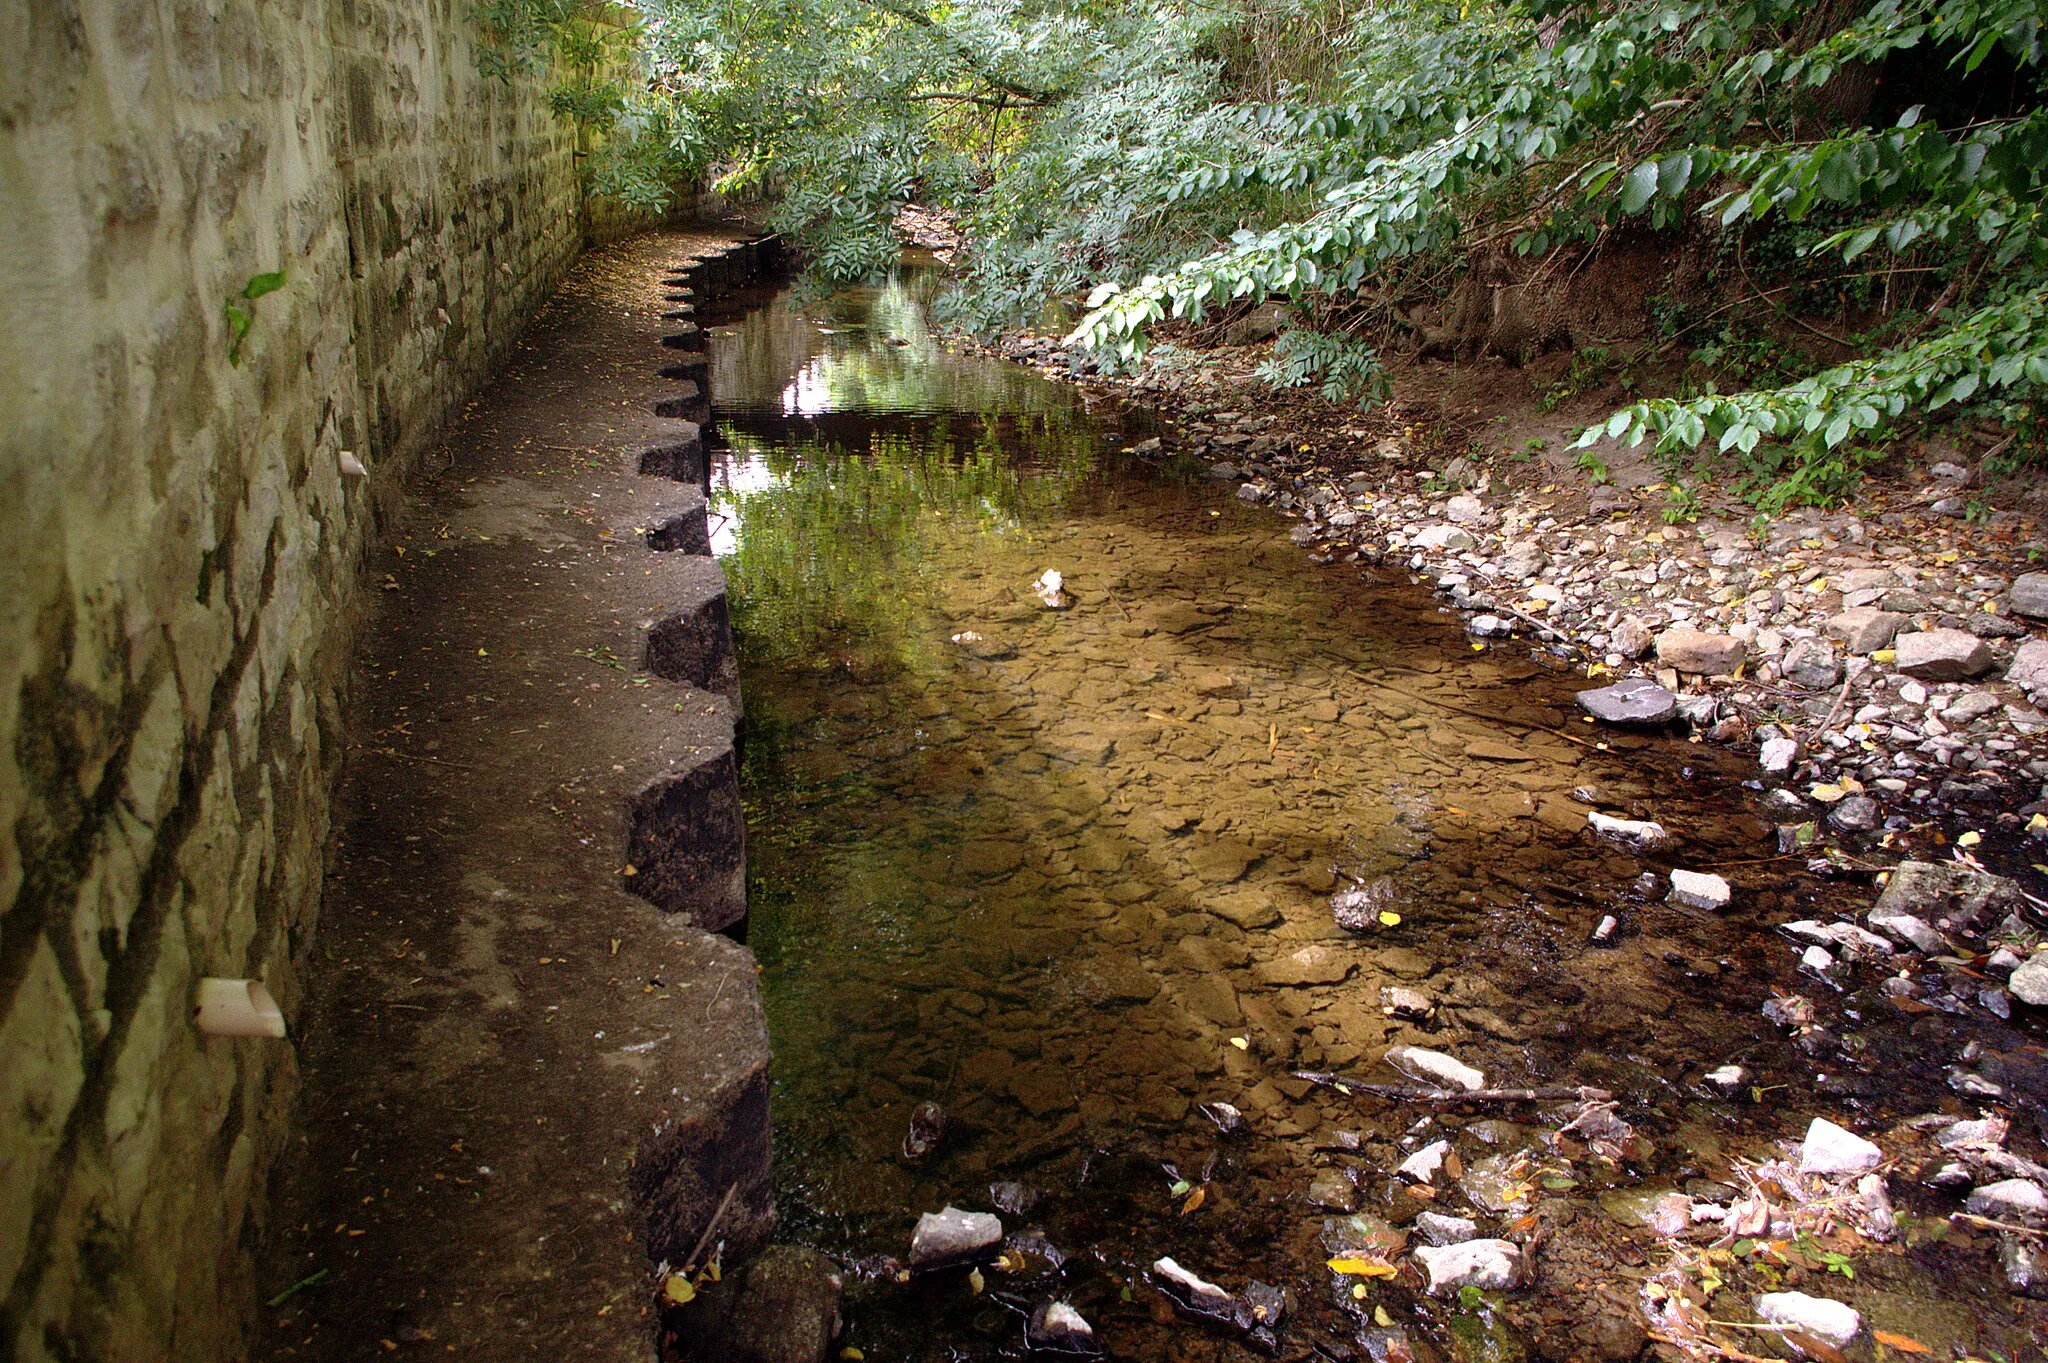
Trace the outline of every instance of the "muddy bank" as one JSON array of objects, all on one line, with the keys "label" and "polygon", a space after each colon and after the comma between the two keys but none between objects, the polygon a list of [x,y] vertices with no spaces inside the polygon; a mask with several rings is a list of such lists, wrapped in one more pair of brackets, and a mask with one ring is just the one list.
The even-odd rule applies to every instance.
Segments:
[{"label": "muddy bank", "polygon": [[329,869],[315,991],[300,1038],[306,1077],[301,1149],[279,1175],[285,1229],[269,1251],[268,1356],[359,1359],[391,1352],[478,1357],[655,1357],[658,1303],[669,1272],[754,1254],[775,1224],[768,1170],[768,1049],[751,953],[729,936],[745,929],[744,851],[737,782],[740,702],[723,578],[710,556],[704,492],[702,337],[689,315],[698,300],[738,288],[758,269],[760,247],[717,232],[641,237],[586,257],[522,338],[509,369],[471,404],[373,570],[386,591],[359,660],[360,699],[344,830]]}]

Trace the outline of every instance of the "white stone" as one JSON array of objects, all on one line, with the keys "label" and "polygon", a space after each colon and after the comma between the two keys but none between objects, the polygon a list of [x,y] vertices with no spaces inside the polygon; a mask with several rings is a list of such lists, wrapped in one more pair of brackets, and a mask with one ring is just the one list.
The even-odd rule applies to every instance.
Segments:
[{"label": "white stone", "polygon": [[1385,1054],[1385,1061],[1395,1069],[1430,1080],[1444,1087],[1476,1091],[1486,1087],[1483,1073],[1444,1053],[1419,1047],[1402,1045],[1390,1048]]},{"label": "white stone", "polygon": [[1840,1348],[1850,1343],[1861,1332],[1862,1322],[1859,1313],[1844,1303],[1799,1292],[1766,1293],[1758,1299],[1757,1314],[1764,1322],[1790,1327]]},{"label": "white stone", "polygon": [[1811,1123],[1801,1146],[1799,1170],[1802,1174],[1812,1174],[1828,1177],[1865,1173],[1875,1168],[1884,1158],[1882,1150],[1873,1143],[1824,1118],[1815,1117]]},{"label": "white stone", "polygon": [[1724,909],[1732,900],[1732,890],[1727,881],[1719,875],[1675,869],[1671,872],[1671,886],[1666,900],[1691,907],[1712,910]]},{"label": "white stone", "polygon": [[1796,739],[1780,736],[1765,740],[1759,747],[1759,764],[1763,771],[1772,774],[1782,774],[1789,771],[1799,754],[1800,747]]},{"label": "white stone", "polygon": [[1466,1286],[1489,1290],[1508,1290],[1520,1282],[1523,1251],[1512,1242],[1498,1239],[1477,1239],[1444,1246],[1416,1248],[1414,1258],[1427,1272],[1429,1293],[1438,1294]]},{"label": "white stone", "polygon": [[2006,673],[2006,680],[2032,695],[2048,692],[2048,639],[2031,639],[2021,645]]},{"label": "white stone", "polygon": [[1605,837],[1630,843],[1646,849],[1653,849],[1668,845],[1672,840],[1667,830],[1658,822],[1623,819],[1593,811],[1588,813],[1588,823],[1594,832]]},{"label": "white stone", "polygon": [[1416,534],[1411,542],[1414,547],[1425,550],[1459,552],[1473,548],[1477,542],[1468,532],[1454,525],[1438,525],[1425,528]]},{"label": "white stone", "polygon": [[1450,1143],[1446,1140],[1438,1140],[1417,1150],[1399,1165],[1396,1171],[1398,1175],[1414,1183],[1433,1184],[1451,1152]]}]

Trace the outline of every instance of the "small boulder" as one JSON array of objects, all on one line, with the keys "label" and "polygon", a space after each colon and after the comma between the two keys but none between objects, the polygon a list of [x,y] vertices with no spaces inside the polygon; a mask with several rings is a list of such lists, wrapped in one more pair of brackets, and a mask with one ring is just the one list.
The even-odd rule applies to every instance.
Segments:
[{"label": "small boulder", "polygon": [[1465,1243],[1478,1237],[1477,1223],[1469,1218],[1431,1211],[1424,1211],[1416,1216],[1413,1225],[1417,1233],[1434,1246],[1445,1246]]},{"label": "small boulder", "polygon": [[1670,874],[1671,882],[1667,901],[1695,908],[1711,910],[1724,909],[1732,900],[1732,890],[1728,882],[1721,876],[1675,868]]},{"label": "small boulder", "polygon": [[1965,1203],[1967,1212],[1990,1219],[2039,1228],[2048,1222],[2048,1193],[2031,1181],[2016,1178],[1978,1187],[1972,1191]]},{"label": "small boulder", "polygon": [[1498,1239],[1476,1239],[1443,1246],[1424,1246],[1414,1250],[1414,1258],[1424,1269],[1428,1279],[1427,1290],[1433,1295],[1440,1295],[1468,1286],[1486,1290],[1505,1290],[1514,1288],[1521,1280],[1523,1264],[1522,1249],[1510,1241]]},{"label": "small boulder", "polygon": [[908,1255],[908,1264],[912,1269],[927,1270],[970,1262],[1000,1243],[1004,1233],[1000,1219],[995,1214],[970,1212],[948,1206],[940,1212],[923,1214],[916,1223]]},{"label": "small boulder", "polygon": [[1633,617],[1626,617],[1616,625],[1610,635],[1609,648],[1628,660],[1638,659],[1649,650],[1654,642],[1654,636],[1648,627]]},{"label": "small boulder", "polygon": [[1473,548],[1476,542],[1470,533],[1454,525],[1436,525],[1425,528],[1413,537],[1411,544],[1418,549],[1443,552],[1462,552]]},{"label": "small boulder", "polygon": [[1824,1118],[1816,1117],[1811,1123],[1801,1147],[1799,1168],[1801,1173],[1832,1177],[1867,1173],[1883,1161],[1883,1152],[1877,1145]]},{"label": "small boulder", "polygon": [[2048,620],[2048,573],[2034,572],[2021,575],[2012,582],[2008,595],[2008,604],[2014,613],[2036,619]]},{"label": "small boulder", "polygon": [[1925,681],[1944,682],[1970,680],[1990,670],[1996,660],[1989,646],[1975,635],[1957,629],[1935,629],[1899,635],[1895,642],[1895,667],[1901,673]]},{"label": "small boulder", "polygon": [[1317,1171],[1308,1189],[1307,1198],[1311,1204],[1344,1213],[1352,1212],[1357,1206],[1357,1189],[1341,1169],[1330,1168]]},{"label": "small boulder", "polygon": [[1734,672],[1745,661],[1747,650],[1743,641],[1732,636],[1705,632],[1685,627],[1667,629],[1656,639],[1657,660],[1664,666],[1686,673],[1705,675],[1721,675]]},{"label": "small boulder", "polygon": [[1846,610],[1828,619],[1825,627],[1828,634],[1841,641],[1850,654],[1866,655],[1888,646],[1906,621],[1906,616],[1865,606]]},{"label": "small boulder", "polygon": [[1646,678],[1629,678],[1606,687],[1579,691],[1575,697],[1577,704],[1596,719],[1612,724],[1655,725],[1669,722],[1677,712],[1677,699],[1671,692]]},{"label": "small boulder", "polygon": [[1412,1183],[1432,1185],[1443,1170],[1451,1152],[1450,1141],[1440,1139],[1422,1147],[1409,1156],[1397,1167],[1396,1174]]},{"label": "small boulder", "polygon": [[2006,673],[2006,680],[2035,697],[2048,693],[2048,640],[2032,639],[2020,646]]},{"label": "small boulder", "polygon": [[1794,685],[1811,690],[1823,690],[1840,684],[1843,669],[1836,660],[1831,646],[1821,639],[1804,639],[1795,643],[1788,649],[1780,666],[1781,674]]},{"label": "small boulder", "polygon": [[1860,1314],[1844,1303],[1799,1292],[1764,1293],[1757,1302],[1757,1314],[1763,1322],[1790,1327],[1839,1348],[1846,1346],[1860,1333],[1862,1326]]},{"label": "small boulder", "polygon": [[2023,901],[2017,886],[2011,880],[1957,864],[1905,861],[1892,868],[1884,890],[1870,912],[1869,917],[1909,915],[1932,921],[1936,927],[1946,931],[1974,928],[2020,909]]},{"label": "small boulder", "polygon": [[[1923,919],[1908,914],[1881,914],[1874,909],[1867,918],[1872,928],[1927,954],[1940,954],[1948,950],[1947,944],[1936,930]],[[2044,971],[2043,985],[2048,985],[2048,971]]]},{"label": "small boulder", "polygon": [[2048,1006],[2048,953],[2038,953],[2031,956],[2015,970],[2008,979],[2008,988],[2012,995],[2023,1002],[2036,1007]]},{"label": "small boulder", "polygon": [[1759,766],[1768,774],[1781,775],[1789,771],[1799,756],[1800,746],[1796,739],[1785,736],[1776,736],[1763,740],[1759,749]]},{"label": "small boulder", "polygon": [[1446,502],[1444,514],[1453,524],[1466,525],[1478,524],[1485,518],[1486,510],[1484,503],[1477,497],[1469,494],[1462,494],[1451,498]]}]

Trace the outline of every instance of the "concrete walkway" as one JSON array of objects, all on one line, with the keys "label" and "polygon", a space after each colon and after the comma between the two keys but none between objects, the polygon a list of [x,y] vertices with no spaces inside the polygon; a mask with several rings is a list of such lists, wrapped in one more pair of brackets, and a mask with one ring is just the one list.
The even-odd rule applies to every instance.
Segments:
[{"label": "concrete walkway", "polygon": [[695,923],[722,926],[745,911],[734,741],[738,709],[722,577],[705,550],[703,497],[694,484],[639,471],[702,475],[696,427],[653,411],[700,415],[702,394],[656,371],[693,357],[660,344],[690,300],[664,293],[663,278],[731,243],[714,235],[663,234],[632,240],[585,258],[526,334],[508,371],[476,399],[447,442],[447,465],[416,493],[374,575],[386,590],[361,658],[345,815],[313,951],[314,991],[300,1029],[302,1146],[281,1170],[265,1292],[327,1275],[268,1309],[258,1353],[275,1359],[653,1357],[655,1260],[688,1258],[720,1200],[729,1203],[709,1240],[737,1254],[765,1243],[772,1221],[767,1165],[767,1046],[750,953]]}]

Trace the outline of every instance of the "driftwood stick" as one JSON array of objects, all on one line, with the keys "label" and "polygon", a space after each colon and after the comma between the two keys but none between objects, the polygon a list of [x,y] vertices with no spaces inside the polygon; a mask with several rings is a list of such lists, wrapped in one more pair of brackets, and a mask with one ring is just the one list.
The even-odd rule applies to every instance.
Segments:
[{"label": "driftwood stick", "polygon": [[1330,1072],[1294,1072],[1294,1078],[1351,1095],[1363,1094],[1398,1102],[1427,1103],[1531,1103],[1573,1101],[1608,1102],[1614,1097],[1607,1091],[1590,1087],[1499,1088],[1472,1090],[1453,1090],[1380,1084],[1347,1079]]},{"label": "driftwood stick", "polygon": [[738,1183],[730,1185],[691,1253],[680,1271],[688,1273],[700,1267],[699,1258],[711,1241],[713,1234],[726,1213],[738,1190]]},{"label": "driftwood stick", "polygon": [[1974,1227],[2020,1235],[2037,1239],[2048,1239],[2048,1231],[1997,1220],[1963,1212],[1949,1213],[1949,1221],[1964,1223]]}]

